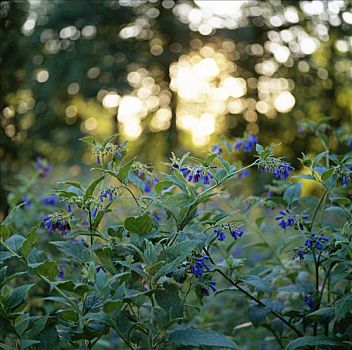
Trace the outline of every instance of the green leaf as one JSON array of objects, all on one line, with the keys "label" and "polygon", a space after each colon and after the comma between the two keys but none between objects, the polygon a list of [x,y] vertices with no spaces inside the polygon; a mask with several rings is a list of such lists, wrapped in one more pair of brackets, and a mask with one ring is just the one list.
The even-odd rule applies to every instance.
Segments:
[{"label": "green leaf", "polygon": [[50,326],[41,331],[39,335],[40,345],[40,350],[59,350],[60,348],[60,342],[57,330],[54,326]]},{"label": "green leaf", "polygon": [[115,176],[123,183],[127,183],[127,181],[126,181],[130,170],[135,160],[136,159],[131,159],[121,167],[117,175]]},{"label": "green leaf", "polygon": [[157,289],[155,294],[156,300],[161,307],[170,315],[172,319],[182,317],[183,313],[183,304],[176,286],[172,284],[166,284],[163,289]]},{"label": "green leaf", "polygon": [[283,197],[287,202],[290,205],[295,201],[299,199],[301,194],[302,183],[299,182],[294,185],[289,187],[285,192]]},{"label": "green leaf", "polygon": [[101,176],[101,177],[97,179],[90,184],[86,190],[85,194],[84,195],[84,199],[88,199],[93,194],[96,187],[104,178],[104,176]]},{"label": "green leaf", "polygon": [[264,151],[264,147],[262,146],[258,143],[257,145],[256,143],[256,151],[258,154],[259,155]]},{"label": "green leaf", "polygon": [[50,243],[56,246],[58,250],[62,252],[72,259],[78,261],[82,262],[86,262],[90,260],[90,256],[89,249],[85,247],[81,244],[73,244],[72,242],[68,241],[55,241]]},{"label": "green leaf", "polygon": [[37,227],[33,227],[29,232],[22,246],[22,252],[24,256],[28,256],[29,253],[32,247],[35,243],[36,242],[38,237],[37,232]]},{"label": "green leaf", "polygon": [[41,342],[37,340],[32,340],[22,339],[20,342],[20,350],[24,350],[35,344],[39,344]]},{"label": "green leaf", "polygon": [[255,306],[250,306],[248,310],[248,317],[251,322],[256,326],[260,325],[265,319],[267,315],[268,315],[270,311],[265,306],[259,305],[253,305]]},{"label": "green leaf", "polygon": [[223,335],[211,330],[202,330],[195,328],[187,328],[189,329],[178,330],[171,332],[169,336],[169,340],[177,344],[187,346],[204,346],[223,347],[233,349],[239,349],[239,347],[231,340]]},{"label": "green leaf", "polygon": [[151,217],[147,214],[146,214],[136,217],[130,217],[125,220],[124,224],[124,228],[128,231],[134,233],[141,234],[141,235],[150,233],[152,229],[152,221]]},{"label": "green leaf", "polygon": [[19,252],[25,240],[25,239],[23,236],[16,234],[7,239],[6,243],[9,247],[10,248],[17,253]]},{"label": "green leaf", "polygon": [[334,173],[334,168],[332,168],[326,171],[321,175],[321,178],[323,181],[327,181]]},{"label": "green leaf", "polygon": [[6,302],[6,306],[11,309],[13,309],[20,305],[23,302],[29,291],[34,285],[35,284],[28,284],[15,288],[9,296]]},{"label": "green leaf", "polygon": [[296,339],[288,344],[285,349],[286,350],[292,350],[304,347],[311,346],[341,346],[342,344],[329,337],[317,336],[305,336],[307,337],[303,337]]},{"label": "green leaf", "polygon": [[350,293],[337,300],[335,304],[336,316],[337,321],[343,320],[349,311],[351,312],[352,308],[352,294]]},{"label": "green leaf", "polygon": [[0,237],[2,240],[6,240],[10,235],[11,234],[10,230],[7,225],[1,224],[0,227]]},{"label": "green leaf", "polygon": [[262,291],[267,293],[271,293],[271,289],[270,285],[267,281],[256,276],[248,275],[249,276],[244,276],[242,277],[242,281],[246,282],[246,283],[251,285],[255,287],[257,291]]},{"label": "green leaf", "polygon": [[166,188],[167,188],[173,185],[174,184],[170,181],[164,181],[157,183],[154,187],[155,191],[159,194],[160,194],[160,192]]},{"label": "green leaf", "polygon": [[96,145],[96,142],[94,138],[90,136],[86,136],[79,139],[82,142],[87,143],[92,145]]}]

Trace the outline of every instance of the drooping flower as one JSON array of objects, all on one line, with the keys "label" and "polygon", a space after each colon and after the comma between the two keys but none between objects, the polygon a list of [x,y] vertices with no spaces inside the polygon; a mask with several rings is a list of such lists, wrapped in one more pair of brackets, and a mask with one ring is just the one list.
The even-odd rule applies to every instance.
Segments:
[{"label": "drooping flower", "polygon": [[295,170],[295,168],[285,162],[281,162],[274,170],[274,172],[273,172],[275,177],[281,180],[283,180],[290,176],[290,173]]},{"label": "drooping flower", "polygon": [[53,214],[54,215],[49,215],[45,216],[42,220],[46,229],[50,235],[54,233],[56,230],[63,235],[67,234],[70,230],[70,225],[67,220],[63,217],[58,216]]},{"label": "drooping flower", "polygon": [[233,238],[234,239],[236,240],[244,234],[244,231],[238,228],[236,228],[230,231],[231,235]]},{"label": "drooping flower", "polygon": [[252,151],[258,141],[258,137],[257,137],[253,135],[249,135],[243,139],[238,139],[234,145],[234,149],[237,151],[240,151],[243,147],[243,151],[247,153]]},{"label": "drooping flower", "polygon": [[33,201],[26,196],[23,196],[22,199],[22,204],[23,202],[25,206],[29,207],[31,204],[32,202]]},{"label": "drooping flower", "polygon": [[313,249],[314,247],[318,250],[322,250],[325,243],[329,241],[329,239],[325,236],[315,235],[313,232],[305,242],[305,246],[309,249]]},{"label": "drooping flower", "polygon": [[58,198],[58,196],[54,194],[51,194],[42,198],[42,202],[44,205],[53,206],[57,205],[58,203],[59,196]]},{"label": "drooping flower", "polygon": [[223,153],[223,149],[221,148],[219,144],[216,144],[211,147],[211,152],[215,153],[219,155],[221,155]]},{"label": "drooping flower", "polygon": [[203,269],[204,267],[206,271],[210,271],[210,268],[205,261],[210,259],[209,258],[208,256],[201,256],[203,257],[196,258],[195,257],[194,262],[190,267],[192,273],[195,277],[199,278],[203,277],[204,270]]}]

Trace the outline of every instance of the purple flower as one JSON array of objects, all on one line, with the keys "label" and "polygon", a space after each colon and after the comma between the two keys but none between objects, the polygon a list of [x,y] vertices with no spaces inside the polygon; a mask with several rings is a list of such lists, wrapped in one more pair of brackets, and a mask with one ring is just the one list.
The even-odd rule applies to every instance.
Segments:
[{"label": "purple flower", "polygon": [[191,271],[194,276],[198,278],[200,278],[202,277],[204,272],[203,268],[205,268],[208,272],[210,269],[210,268],[205,261],[205,260],[209,260],[209,257],[207,256],[202,256],[204,257],[196,258],[194,260],[194,264],[190,266]]},{"label": "purple flower", "polygon": [[304,296],[304,301],[308,307],[312,310],[316,309],[315,308],[315,304],[314,300],[311,296],[307,295]]},{"label": "purple flower", "polygon": [[36,165],[35,165],[38,172],[39,177],[43,178],[47,176],[52,168],[52,166],[45,160],[41,157],[38,157],[36,161]]},{"label": "purple flower", "polygon": [[240,151],[243,147],[243,151],[246,153],[251,152],[254,148],[257,142],[258,142],[258,138],[256,136],[252,135],[248,135],[245,139],[238,139],[235,144],[234,147],[234,148],[236,151]]},{"label": "purple flower", "polygon": [[211,147],[211,152],[216,153],[219,155],[221,155],[223,153],[223,149],[221,148],[219,144],[216,144]]},{"label": "purple flower", "polygon": [[226,237],[225,232],[218,227],[217,227],[214,229],[214,233],[217,235],[217,239],[220,241],[224,241]]},{"label": "purple flower", "polygon": [[47,196],[46,196],[42,198],[42,203],[45,205],[54,206],[58,204],[58,196],[54,194],[52,194]]},{"label": "purple flower", "polygon": [[98,164],[102,163],[101,162],[100,155],[97,155],[96,162]]},{"label": "purple flower", "polygon": [[242,170],[242,171],[238,173],[237,178],[241,179],[242,178],[249,176],[250,172],[248,169],[246,169]]},{"label": "purple flower", "polygon": [[28,207],[29,206],[30,206],[32,201],[26,196],[23,196],[22,199],[22,203],[24,203],[24,205]]},{"label": "purple flower", "polygon": [[64,272],[62,266],[59,266],[57,267],[58,271],[57,277],[61,278],[62,280],[64,277]]},{"label": "purple flower", "polygon": [[277,178],[281,180],[283,180],[290,176],[290,173],[295,170],[295,168],[285,162],[281,162],[274,170],[274,176]]},{"label": "purple flower", "polygon": [[244,143],[242,140],[238,140],[238,142],[237,140],[234,146],[234,148],[236,151],[240,151]]},{"label": "purple flower", "polygon": [[352,147],[352,138],[350,139],[349,139],[346,143],[348,147]]},{"label": "purple flower", "polygon": [[71,229],[69,223],[63,218],[58,218],[54,219],[51,215],[46,215],[42,220],[46,229],[51,236],[55,230],[59,231],[60,233],[64,235],[68,233]]},{"label": "purple flower", "polygon": [[244,234],[243,230],[242,230],[238,228],[234,229],[230,231],[231,232],[231,236],[236,240]]}]

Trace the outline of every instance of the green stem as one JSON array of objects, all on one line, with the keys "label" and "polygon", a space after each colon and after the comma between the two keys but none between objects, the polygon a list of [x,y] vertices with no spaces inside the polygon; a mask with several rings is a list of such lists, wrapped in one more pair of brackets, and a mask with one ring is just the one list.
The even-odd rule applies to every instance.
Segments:
[{"label": "green stem", "polygon": [[[249,292],[243,288],[236,282],[229,277],[221,270],[217,268],[214,271],[218,272],[221,275],[231,284],[236,287],[236,288],[250,299],[254,301],[259,305],[266,307],[266,305],[260,300]],[[281,315],[277,312],[269,308],[269,312],[275,316],[279,319],[295,332],[298,336],[302,337],[303,333],[294,326]],[[204,249],[205,251],[209,257],[210,261],[215,265],[215,262],[211,257],[209,253],[205,247]]]}]

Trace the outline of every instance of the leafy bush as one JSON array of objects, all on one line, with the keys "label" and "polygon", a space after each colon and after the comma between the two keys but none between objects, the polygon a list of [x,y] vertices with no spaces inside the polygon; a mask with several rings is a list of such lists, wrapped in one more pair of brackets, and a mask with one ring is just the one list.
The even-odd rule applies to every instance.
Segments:
[{"label": "leafy bush", "polygon": [[[26,197],[35,182],[48,175],[50,167],[44,160],[38,160],[33,178],[25,177],[21,185],[8,198],[13,209],[1,225],[1,349],[90,349],[95,348],[166,349],[198,347],[244,349],[258,349],[261,343],[272,349],[287,348],[352,349],[351,198],[352,164],[351,153],[336,154],[329,150],[322,136],[324,151],[312,159],[304,154],[300,161],[305,169],[293,176],[294,168],[282,158],[274,157],[274,146],[262,147],[255,136],[246,135],[232,146],[228,141],[220,142],[204,160],[186,154],[179,158],[173,155],[165,173],[157,174],[153,168],[127,157],[127,144],[115,145],[113,136],[100,143],[88,136],[81,140],[91,146],[96,163],[94,180],[87,186],[71,181],[62,183],[50,196],[35,200]],[[274,179],[262,195],[230,199],[231,183],[241,183],[251,168],[256,168]],[[257,154],[250,165],[231,162],[233,152],[251,153],[255,149]],[[302,193],[302,182],[315,184],[317,196]],[[49,212],[48,205],[56,209]],[[253,334],[259,335],[253,342]]]}]

